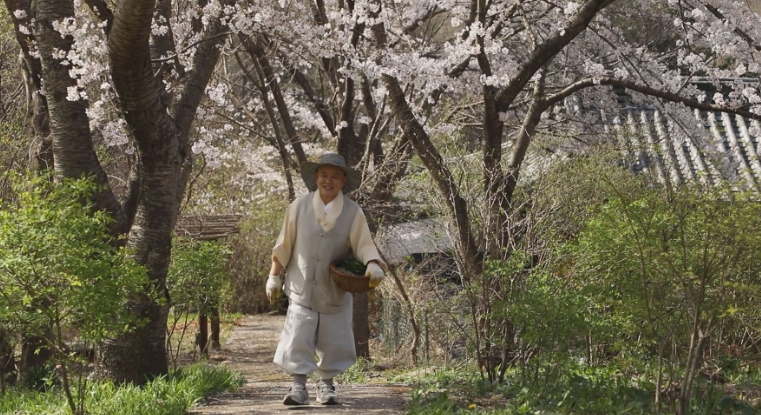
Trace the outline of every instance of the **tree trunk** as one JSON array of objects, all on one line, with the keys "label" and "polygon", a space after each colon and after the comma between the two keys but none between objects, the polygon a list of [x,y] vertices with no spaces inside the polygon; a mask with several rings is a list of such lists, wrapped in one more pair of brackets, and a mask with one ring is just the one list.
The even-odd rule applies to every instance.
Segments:
[{"label": "tree trunk", "polygon": [[171,237],[178,210],[177,190],[179,187],[181,162],[166,162],[161,160],[180,160],[175,144],[157,142],[140,149],[143,175],[140,185],[142,196],[139,203],[133,226],[128,236],[128,246],[134,250],[137,262],[145,265],[154,289],[165,296],[166,301],[160,304],[147,296],[137,300],[131,306],[132,311],[145,320],[147,324],[131,333],[103,344],[101,368],[108,377],[118,382],[132,382],[140,384],[155,377],[168,373],[168,364],[165,346],[167,317],[170,303],[166,286],[166,279],[171,251]]},{"label": "tree trunk", "polygon": [[14,350],[8,337],[8,333],[4,330],[0,330],[0,394],[5,393],[6,385],[6,381],[13,377],[10,376],[15,370],[16,363],[15,361]]},{"label": "tree trunk", "polygon": [[198,326],[197,341],[199,352],[202,357],[208,357],[208,341],[209,337],[208,328],[208,319],[207,315],[203,312],[199,312],[198,319]]},{"label": "tree trunk", "polygon": [[212,350],[221,350],[220,333],[220,323],[219,310],[216,306],[211,308],[211,346]]},{"label": "tree trunk", "polygon": [[136,300],[129,306],[133,312],[147,321],[146,325],[126,335],[105,343],[102,349],[100,369],[115,382],[133,382],[138,384],[169,372],[165,345],[166,329],[169,301],[166,282],[171,250],[171,239],[181,200],[189,175],[193,155],[188,146],[188,137],[195,112],[220,55],[219,45],[226,40],[221,34],[222,27],[218,20],[211,20],[202,36],[211,40],[201,43],[195,53],[192,68],[182,80],[180,92],[172,101],[171,110],[163,98],[164,85],[154,75],[149,46],[153,16],[156,5],[155,0],[120,0],[108,37],[108,46],[112,79],[124,116],[135,140],[139,175],[135,180],[139,196],[133,223],[128,234],[127,245],[134,251],[137,262],[145,265],[154,290],[165,297],[166,301],[160,303],[146,296]]},{"label": "tree trunk", "polygon": [[43,367],[52,357],[52,351],[50,348],[50,339],[42,336],[22,336],[22,342],[20,360],[19,360],[17,377],[19,381],[22,381],[26,375],[31,369]]},{"label": "tree trunk", "polygon": [[355,347],[358,358],[370,359],[369,347],[368,298],[367,293],[357,293],[353,295],[353,326]]}]

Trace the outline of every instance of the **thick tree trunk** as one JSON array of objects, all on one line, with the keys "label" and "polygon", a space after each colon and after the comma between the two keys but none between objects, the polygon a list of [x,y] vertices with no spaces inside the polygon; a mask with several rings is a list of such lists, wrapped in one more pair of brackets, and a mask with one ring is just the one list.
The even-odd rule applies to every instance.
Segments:
[{"label": "thick tree trunk", "polygon": [[0,394],[5,393],[6,387],[6,382],[12,378],[10,375],[15,371],[15,365],[16,365],[13,347],[8,337],[8,333],[4,331],[0,331]]},{"label": "thick tree trunk", "polygon": [[167,315],[166,307],[161,307],[154,302],[145,301],[131,306],[132,312],[149,322],[145,326],[104,344],[100,351],[98,363],[100,374],[119,383],[142,384],[158,376],[168,374],[168,364],[165,345],[165,339]]},{"label": "thick tree trunk", "polygon": [[52,357],[52,351],[50,348],[50,339],[42,336],[23,336],[22,341],[20,359],[18,365],[18,372],[17,376],[20,381],[33,369],[43,367]]},{"label": "thick tree trunk", "polygon": [[33,10],[35,18],[35,31],[40,57],[49,115],[56,174],[62,177],[75,178],[86,176],[92,178],[101,190],[94,196],[96,208],[109,212],[116,221],[113,226],[114,233],[122,231],[125,224],[121,215],[121,208],[108,185],[108,180],[95,152],[91,137],[87,112],[88,102],[84,100],[68,100],[68,89],[76,86],[76,80],[71,78],[69,65],[56,56],[58,51],[69,51],[73,43],[72,37],[63,37],[53,27],[53,23],[74,16],[74,6],[72,0],[40,0],[33,3]]},{"label": "thick tree trunk", "polygon": [[[142,174],[139,186],[141,196],[133,224],[128,236],[128,246],[134,250],[137,262],[145,265],[155,290],[166,297],[166,302],[160,304],[146,297],[134,302],[131,309],[148,323],[134,332],[105,343],[102,352],[101,367],[108,377],[118,382],[128,382],[141,383],[168,372],[168,364],[165,346],[166,325],[169,305],[166,283],[166,278],[171,252],[171,237],[179,207],[178,189],[182,189],[181,184],[183,158],[179,153],[177,140],[164,139],[137,141]],[[156,100],[141,110],[133,109],[128,110],[135,119],[129,125],[142,124],[149,128],[152,123],[158,121],[148,116],[152,111],[158,111],[160,101]],[[159,138],[177,137],[174,125],[167,116],[160,120],[158,125],[153,124],[152,132]],[[136,135],[146,133],[136,128]]]},{"label": "thick tree trunk", "polygon": [[203,36],[210,40],[200,44],[193,58],[192,70],[184,73],[179,94],[172,101],[171,109],[167,108],[163,84],[154,76],[150,50],[151,26],[156,4],[156,0],[120,0],[108,36],[108,45],[112,80],[126,121],[135,139],[137,162],[135,179],[137,199],[135,215],[127,239],[127,245],[134,250],[137,262],[145,265],[154,290],[166,297],[166,301],[160,303],[148,297],[137,299],[130,305],[132,312],[148,321],[146,325],[126,335],[105,343],[101,352],[100,369],[114,381],[140,383],[169,372],[165,345],[166,327],[169,302],[166,280],[171,250],[171,237],[178,213],[179,205],[188,180],[192,157],[187,140],[196,109],[220,55],[218,46],[225,40],[218,20],[211,20]]}]

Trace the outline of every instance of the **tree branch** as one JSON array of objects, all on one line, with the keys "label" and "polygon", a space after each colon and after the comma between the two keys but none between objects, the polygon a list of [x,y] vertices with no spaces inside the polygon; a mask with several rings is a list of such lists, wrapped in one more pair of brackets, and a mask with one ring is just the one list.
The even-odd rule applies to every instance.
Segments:
[{"label": "tree branch", "polygon": [[108,35],[111,29],[113,22],[113,13],[105,2],[104,0],[85,0],[85,2],[93,13],[102,21],[106,21],[106,26],[104,29],[105,34]]},{"label": "tree branch", "polygon": [[[261,37],[258,37],[255,41],[239,33],[239,37],[244,47],[254,61],[257,68],[257,74],[260,67],[263,75],[262,81],[272,94],[282,122],[290,143],[298,160],[299,164],[306,162],[306,156],[302,147],[300,138],[297,132],[290,115],[289,109],[284,99],[276,76],[266,56]],[[266,99],[265,95],[262,99]]]},{"label": "tree branch", "polygon": [[578,81],[571,85],[556,93],[546,96],[544,100],[548,105],[552,105],[569,96],[583,89],[600,85],[606,85],[622,87],[637,92],[669,101],[682,104],[689,107],[701,110],[715,112],[725,112],[738,115],[755,120],[761,120],[761,115],[748,110],[743,107],[735,107],[702,102],[678,94],[665,91],[648,86],[639,84],[635,82],[612,78],[604,77],[595,79],[589,78]]},{"label": "tree branch", "polygon": [[[740,28],[736,27],[732,30],[749,45],[748,46],[756,50],[757,51],[761,51],[761,47],[753,38]],[[714,6],[704,2],[701,2],[702,5],[717,18],[726,24],[729,23],[727,18]]]},{"label": "tree branch", "polygon": [[565,28],[554,35],[538,46],[529,57],[527,61],[511,79],[506,87],[500,91],[497,97],[497,112],[505,112],[537,71],[552,59],[572,41],[583,32],[600,11],[616,0],[589,0],[581,6],[575,15],[570,18]]}]

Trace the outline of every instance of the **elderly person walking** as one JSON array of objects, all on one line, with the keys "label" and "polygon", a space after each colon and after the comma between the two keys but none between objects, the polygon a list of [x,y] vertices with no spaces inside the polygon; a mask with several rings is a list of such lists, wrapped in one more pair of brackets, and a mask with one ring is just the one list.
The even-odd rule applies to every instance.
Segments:
[{"label": "elderly person walking", "polygon": [[365,216],[359,206],[345,195],[359,187],[361,177],[358,172],[347,167],[344,158],[338,154],[330,153],[321,156],[317,163],[307,162],[302,164],[301,173],[309,193],[294,200],[288,208],[282,228],[272,254],[272,265],[266,287],[267,295],[271,302],[279,296],[283,285],[279,276],[285,268],[284,293],[289,299],[289,307],[274,361],[293,377],[293,381],[283,401],[284,405],[308,405],[309,397],[306,387],[307,376],[316,371],[321,379],[317,385],[317,402],[324,405],[333,405],[338,403],[332,379],[355,363],[356,355],[352,325],[352,296],[334,283],[329,274],[329,264],[352,254],[366,266],[366,275],[370,277],[370,286],[377,286],[384,276],[385,266],[371,237]]}]

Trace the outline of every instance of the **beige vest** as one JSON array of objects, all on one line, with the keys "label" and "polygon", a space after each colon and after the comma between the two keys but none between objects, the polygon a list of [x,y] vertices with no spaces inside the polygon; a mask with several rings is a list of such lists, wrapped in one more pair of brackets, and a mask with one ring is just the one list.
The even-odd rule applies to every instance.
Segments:
[{"label": "beige vest", "polygon": [[329,266],[332,262],[350,255],[349,238],[350,232],[359,206],[345,195],[343,208],[333,228],[327,232],[323,230],[316,217],[312,203],[314,192],[310,193],[297,199],[296,236],[290,260],[286,269],[285,292],[290,300],[320,313],[337,313],[352,301],[352,297],[333,282],[329,274]]}]

